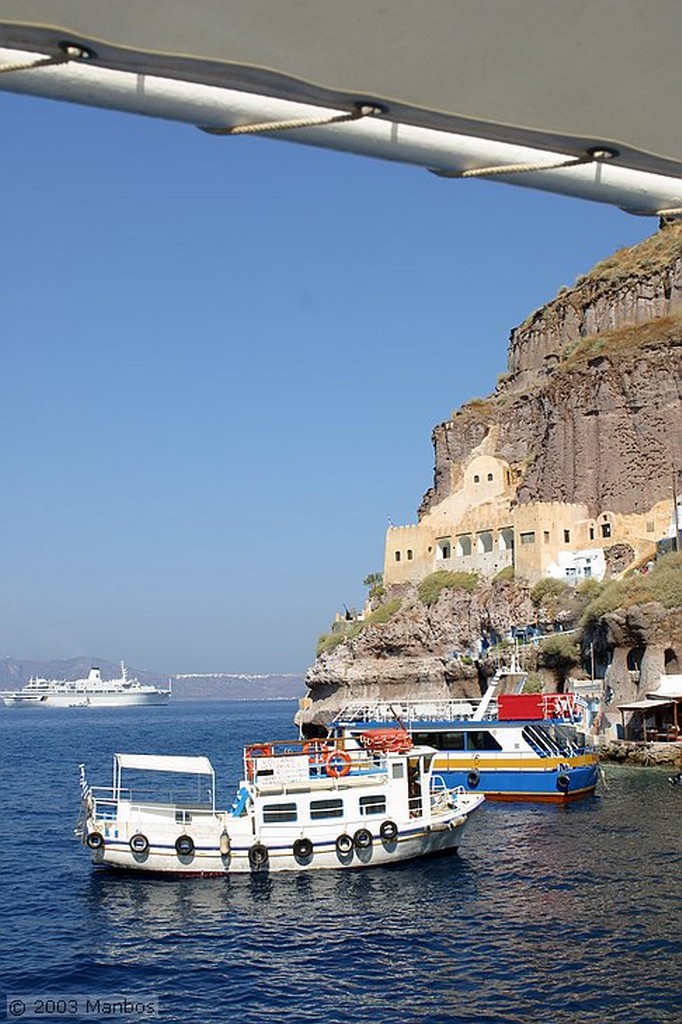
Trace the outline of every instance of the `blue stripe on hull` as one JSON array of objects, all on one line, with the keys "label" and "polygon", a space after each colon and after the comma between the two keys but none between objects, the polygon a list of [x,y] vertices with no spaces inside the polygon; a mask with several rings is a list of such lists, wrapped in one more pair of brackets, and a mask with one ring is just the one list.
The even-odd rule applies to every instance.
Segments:
[{"label": "blue stripe on hull", "polygon": [[[598,765],[592,764],[585,766],[571,768],[567,771],[550,770],[516,769],[479,769],[479,785],[471,786],[469,779],[473,770],[438,769],[436,773],[444,779],[448,787],[462,786],[466,789],[483,793],[490,799],[494,799],[499,794],[499,799],[570,799],[578,795],[586,795],[594,790],[598,777]],[[566,775],[570,782],[565,790],[557,785],[558,777]]]}]

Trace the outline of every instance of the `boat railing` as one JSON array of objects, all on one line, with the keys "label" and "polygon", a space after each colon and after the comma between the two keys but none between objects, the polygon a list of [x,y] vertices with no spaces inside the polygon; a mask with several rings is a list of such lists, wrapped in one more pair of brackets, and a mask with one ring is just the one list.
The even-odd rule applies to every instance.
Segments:
[{"label": "boat railing", "polygon": [[85,800],[92,799],[94,817],[102,819],[114,819],[117,815],[119,807],[123,804],[130,808],[155,810],[178,810],[199,814],[214,811],[210,791],[204,802],[196,798],[188,799],[186,794],[171,790],[159,790],[149,791],[126,788],[115,789],[110,787],[89,787]]},{"label": "boat railing", "polygon": [[325,780],[387,775],[387,751],[370,751],[354,740],[340,737],[335,740],[302,740],[272,741],[246,746],[244,753],[245,775],[247,780],[263,785],[291,785]]},{"label": "boat railing", "polygon": [[[334,717],[332,724],[336,726],[363,723],[398,723],[409,729],[415,722],[432,721],[448,721],[475,720],[481,700],[464,698],[380,702],[348,702]],[[490,705],[484,719],[496,718],[496,708],[494,700]]]},{"label": "boat railing", "polygon": [[431,811],[445,810],[451,802],[450,791],[443,777],[437,774],[432,774],[430,781],[430,793]]},{"label": "boat railing", "polygon": [[523,736],[540,756],[547,757],[554,757],[559,756],[564,753],[558,745],[544,730],[533,725],[529,724],[523,728]]}]

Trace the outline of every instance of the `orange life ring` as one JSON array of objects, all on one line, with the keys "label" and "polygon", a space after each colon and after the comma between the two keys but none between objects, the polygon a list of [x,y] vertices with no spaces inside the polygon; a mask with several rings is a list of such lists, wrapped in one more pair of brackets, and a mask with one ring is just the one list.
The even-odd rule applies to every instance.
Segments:
[{"label": "orange life ring", "polygon": [[246,752],[247,758],[252,759],[263,757],[270,757],[273,753],[272,747],[267,744],[253,744],[246,748]]},{"label": "orange life ring", "polygon": [[[332,749],[326,755],[324,761],[324,766],[326,774],[333,778],[337,778],[345,776],[350,772],[351,764],[351,756],[347,751],[339,749]],[[334,761],[342,761],[340,768]]]},{"label": "orange life ring", "polygon": [[256,758],[269,757],[273,756],[273,750],[271,746],[267,744],[253,744],[245,748],[245,757],[248,779],[252,781],[255,773],[254,766],[254,762]]}]

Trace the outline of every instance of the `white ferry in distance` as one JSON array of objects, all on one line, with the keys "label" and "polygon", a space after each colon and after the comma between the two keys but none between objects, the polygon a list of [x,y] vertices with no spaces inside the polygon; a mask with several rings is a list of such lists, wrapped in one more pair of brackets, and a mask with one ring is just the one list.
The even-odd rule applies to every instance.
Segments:
[{"label": "white ferry in distance", "polygon": [[168,689],[140,683],[137,679],[128,677],[125,665],[121,662],[121,675],[118,679],[104,680],[99,667],[92,667],[87,678],[72,680],[50,680],[40,677],[32,677],[22,690],[0,692],[3,702],[7,707],[112,707],[142,705],[164,705],[169,702],[171,695],[170,681]]}]

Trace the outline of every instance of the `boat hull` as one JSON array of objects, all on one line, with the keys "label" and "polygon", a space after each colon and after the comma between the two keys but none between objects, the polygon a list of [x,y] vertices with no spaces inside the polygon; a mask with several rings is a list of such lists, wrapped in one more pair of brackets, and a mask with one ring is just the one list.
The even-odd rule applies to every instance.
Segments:
[{"label": "boat hull", "polygon": [[168,705],[170,698],[170,694],[163,691],[155,693],[134,692],[123,694],[89,693],[91,694],[67,693],[4,696],[3,701],[5,706],[15,708],[19,707],[32,708],[114,707],[133,706],[151,706]]},{"label": "boat hull", "polygon": [[489,801],[515,801],[567,803],[593,794],[598,783],[599,765],[595,755],[574,760],[585,763],[573,763],[569,760],[555,764],[538,766],[538,762],[534,762],[534,767],[500,767],[493,765],[482,765],[473,761],[455,767],[440,759],[436,761],[435,769],[449,788],[461,786],[470,791],[482,792]]},{"label": "boat hull", "polygon": [[453,853],[457,850],[468,819],[462,814],[440,823],[400,832],[395,840],[387,841],[375,834],[369,847],[358,849],[355,845],[346,853],[339,852],[336,846],[336,837],[313,842],[311,855],[304,857],[295,856],[292,841],[267,841],[264,836],[261,842],[267,851],[267,860],[261,864],[254,864],[249,856],[255,840],[247,844],[236,842],[228,855],[222,855],[215,842],[205,846],[198,840],[192,856],[179,856],[172,843],[151,843],[149,851],[143,854],[133,853],[125,839],[106,839],[103,848],[91,852],[92,864],[113,869],[171,875],[220,876],[234,874],[258,874],[291,871],[328,870],[352,870],[382,866],[449,851]]}]

